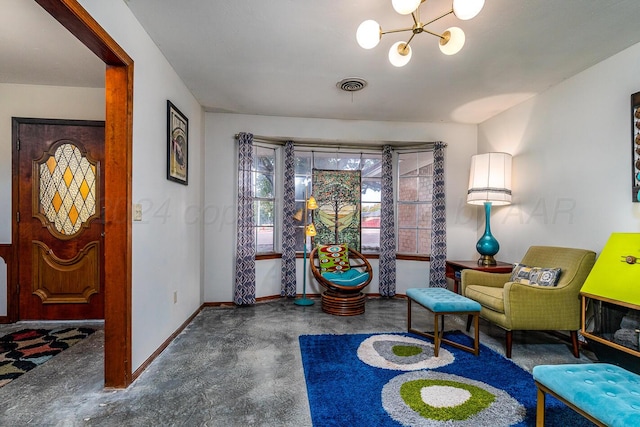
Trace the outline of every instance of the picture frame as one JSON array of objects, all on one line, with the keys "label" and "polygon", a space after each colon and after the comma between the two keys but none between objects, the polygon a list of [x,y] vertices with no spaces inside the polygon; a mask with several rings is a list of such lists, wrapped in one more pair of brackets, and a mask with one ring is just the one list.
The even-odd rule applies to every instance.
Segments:
[{"label": "picture frame", "polygon": [[640,202],[640,92],[637,92],[631,95],[631,107],[632,149],[631,155],[632,163],[631,167],[632,169],[632,202]]},{"label": "picture frame", "polygon": [[188,119],[171,101],[167,100],[167,179],[184,185],[188,185],[188,154],[189,150],[188,143]]}]

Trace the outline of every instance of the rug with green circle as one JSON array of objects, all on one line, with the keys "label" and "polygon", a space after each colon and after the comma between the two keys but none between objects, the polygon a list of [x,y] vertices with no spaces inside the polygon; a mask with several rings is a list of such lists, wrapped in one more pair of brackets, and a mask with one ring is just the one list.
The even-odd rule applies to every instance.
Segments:
[{"label": "rug with green circle", "polygon": [[[535,426],[536,388],[531,374],[482,344],[479,357],[446,345],[440,348],[439,357],[434,356],[432,341],[414,334],[404,333],[383,333],[377,334],[319,335],[301,335],[299,339],[313,426],[466,426]],[[561,426],[591,426],[588,421],[549,395],[546,404],[546,425]],[[468,345],[472,340],[460,331],[447,333],[447,339]]]}]

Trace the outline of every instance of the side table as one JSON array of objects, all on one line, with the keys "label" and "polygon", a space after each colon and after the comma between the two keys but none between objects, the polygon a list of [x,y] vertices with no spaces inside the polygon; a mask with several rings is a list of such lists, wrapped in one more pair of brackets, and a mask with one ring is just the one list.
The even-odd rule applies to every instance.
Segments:
[{"label": "side table", "polygon": [[459,294],[459,286],[461,279],[461,271],[464,269],[470,269],[479,271],[483,271],[495,273],[511,273],[514,264],[497,261],[497,264],[493,266],[478,265],[477,261],[452,261],[446,260],[446,277],[454,281],[454,292]]}]

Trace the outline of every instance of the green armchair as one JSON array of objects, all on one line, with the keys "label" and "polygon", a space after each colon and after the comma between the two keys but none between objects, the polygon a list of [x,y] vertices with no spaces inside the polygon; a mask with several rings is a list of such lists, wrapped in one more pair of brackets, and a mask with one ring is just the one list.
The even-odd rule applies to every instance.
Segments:
[{"label": "green armchair", "polygon": [[580,328],[581,308],[579,293],[582,286],[595,262],[595,252],[587,250],[545,246],[531,246],[520,263],[531,267],[560,268],[561,272],[556,286],[541,286],[519,283],[510,281],[511,273],[493,273],[471,270],[463,270],[461,276],[461,291],[464,296],[480,303],[482,307],[480,317],[506,330],[506,357],[511,358],[512,338],[512,330],[557,330],[570,331],[574,356],[579,358],[579,352],[577,332]]}]

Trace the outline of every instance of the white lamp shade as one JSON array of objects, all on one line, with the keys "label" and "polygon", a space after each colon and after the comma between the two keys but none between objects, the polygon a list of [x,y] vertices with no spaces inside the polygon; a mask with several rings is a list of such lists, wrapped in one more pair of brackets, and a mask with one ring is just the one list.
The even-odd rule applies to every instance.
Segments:
[{"label": "white lamp shade", "polygon": [[381,27],[376,21],[372,20],[367,20],[362,22],[358,28],[356,34],[356,38],[358,43],[361,47],[365,49],[369,49],[373,48],[379,44],[381,37]]},{"label": "white lamp shade", "polygon": [[451,27],[446,30],[443,34],[445,38],[441,38],[439,46],[441,52],[447,55],[453,55],[457,53],[461,50],[464,45],[465,41],[465,35],[463,30],[457,27]]},{"label": "white lamp shade", "polygon": [[511,174],[512,158],[511,154],[498,152],[499,153],[489,153],[474,155],[471,160],[471,165],[467,198],[467,203],[474,205],[481,205],[488,201],[497,206],[510,204],[512,196],[511,189]]},{"label": "white lamp shade", "polygon": [[389,59],[390,63],[396,67],[401,67],[407,64],[410,60],[412,55],[412,51],[410,46],[406,46],[404,56],[401,52],[401,49],[399,49],[401,45],[405,45],[405,42],[395,42],[391,47],[389,51]]},{"label": "white lamp shade", "polygon": [[454,13],[458,19],[464,20],[468,20],[473,18],[478,15],[484,6],[485,0],[453,0],[453,9]]},{"label": "white lamp shade", "polygon": [[392,0],[392,6],[396,12],[402,15],[406,15],[411,13],[415,11],[421,4],[421,0]]}]

